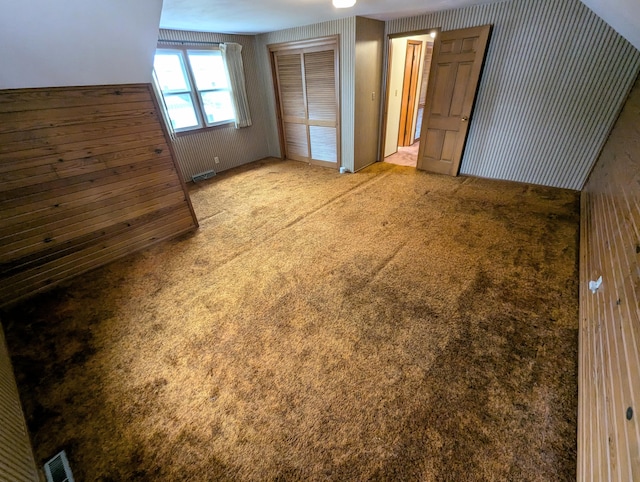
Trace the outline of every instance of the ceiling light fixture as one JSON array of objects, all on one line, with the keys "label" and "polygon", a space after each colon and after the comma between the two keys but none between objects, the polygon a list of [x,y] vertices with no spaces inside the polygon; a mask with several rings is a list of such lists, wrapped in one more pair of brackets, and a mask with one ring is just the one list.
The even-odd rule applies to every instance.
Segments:
[{"label": "ceiling light fixture", "polygon": [[430,36],[433,40],[436,36],[436,32],[434,31],[430,33]]},{"label": "ceiling light fixture", "polygon": [[333,0],[333,4],[335,8],[349,8],[354,6],[356,2],[356,0]]}]

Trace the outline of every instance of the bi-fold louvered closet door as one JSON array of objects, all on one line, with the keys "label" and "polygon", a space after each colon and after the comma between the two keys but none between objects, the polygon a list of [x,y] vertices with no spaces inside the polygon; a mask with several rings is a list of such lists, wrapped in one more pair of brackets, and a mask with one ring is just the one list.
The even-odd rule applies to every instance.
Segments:
[{"label": "bi-fold louvered closet door", "polygon": [[286,158],[337,168],[340,162],[339,153],[339,130],[338,67],[337,42],[334,38],[318,40],[302,47],[299,43],[271,46],[280,114],[281,139]]}]

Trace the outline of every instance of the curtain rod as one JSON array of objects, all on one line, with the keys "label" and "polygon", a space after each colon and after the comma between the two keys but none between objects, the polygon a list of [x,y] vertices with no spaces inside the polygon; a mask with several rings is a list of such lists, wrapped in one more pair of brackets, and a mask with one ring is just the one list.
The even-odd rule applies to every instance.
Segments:
[{"label": "curtain rod", "polygon": [[219,45],[224,42],[214,42],[198,41],[180,40],[162,39],[158,39],[158,43],[178,43],[183,45],[188,44],[210,45]]}]

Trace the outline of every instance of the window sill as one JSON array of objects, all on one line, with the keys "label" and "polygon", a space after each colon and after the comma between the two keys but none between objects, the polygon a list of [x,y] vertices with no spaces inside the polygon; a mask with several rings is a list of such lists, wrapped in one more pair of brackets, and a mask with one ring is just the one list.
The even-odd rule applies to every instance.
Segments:
[{"label": "window sill", "polygon": [[230,121],[223,124],[218,124],[218,125],[181,131],[175,133],[176,136],[179,137],[187,136],[193,134],[201,133],[205,132],[219,129],[224,128],[233,127],[235,121]]}]

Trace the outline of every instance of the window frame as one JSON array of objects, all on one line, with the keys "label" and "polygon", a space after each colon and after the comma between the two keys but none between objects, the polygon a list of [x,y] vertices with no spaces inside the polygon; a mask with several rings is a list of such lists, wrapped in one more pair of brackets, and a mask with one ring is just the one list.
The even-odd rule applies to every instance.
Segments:
[{"label": "window frame", "polygon": [[[154,55],[161,51],[170,52],[178,52],[182,63],[183,71],[186,75],[185,79],[190,90],[182,92],[168,92],[167,95],[187,94],[188,93],[191,99],[198,125],[196,126],[181,128],[172,128],[177,135],[182,135],[231,125],[235,123],[235,117],[230,119],[211,123],[207,121],[206,111],[202,94],[209,92],[229,92],[229,96],[233,96],[232,88],[229,84],[226,88],[204,89],[199,91],[191,63],[189,57],[189,52],[203,52],[220,51],[219,47],[215,46],[192,46],[187,44],[177,45],[170,43],[159,43],[156,48]],[[164,99],[165,94],[160,88],[160,92]]]}]

